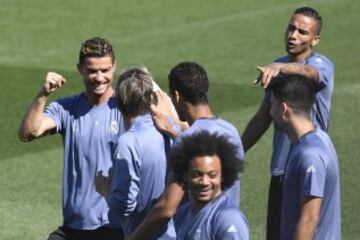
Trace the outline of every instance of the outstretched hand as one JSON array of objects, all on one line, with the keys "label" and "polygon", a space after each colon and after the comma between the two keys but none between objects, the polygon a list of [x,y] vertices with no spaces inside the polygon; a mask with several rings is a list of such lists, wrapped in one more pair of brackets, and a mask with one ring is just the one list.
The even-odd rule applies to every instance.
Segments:
[{"label": "outstretched hand", "polygon": [[281,68],[282,64],[280,63],[271,63],[271,64],[261,67],[257,67],[257,69],[260,73],[258,77],[254,82],[254,84],[262,83],[260,84],[265,88],[267,88],[273,78],[277,76],[281,72]]}]

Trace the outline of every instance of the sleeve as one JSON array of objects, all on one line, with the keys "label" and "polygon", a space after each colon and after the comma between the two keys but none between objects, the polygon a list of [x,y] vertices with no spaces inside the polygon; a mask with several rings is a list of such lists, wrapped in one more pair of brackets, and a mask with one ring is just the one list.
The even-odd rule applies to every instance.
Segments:
[{"label": "sleeve", "polygon": [[212,227],[215,229],[214,236],[215,234],[215,239],[220,240],[249,240],[249,232],[248,225],[247,221],[243,215],[238,209],[234,208],[229,208],[221,211],[214,222],[215,226]]},{"label": "sleeve", "polygon": [[111,184],[111,189],[110,194],[106,200],[107,200],[110,209],[116,213],[123,216],[127,216],[134,212],[137,206],[137,198],[139,193],[140,177],[140,163],[138,155],[133,147],[127,146],[124,138],[119,140],[117,148],[115,153],[113,167],[113,174]]},{"label": "sleeve", "polygon": [[327,166],[322,156],[321,155],[320,150],[316,150],[312,149],[303,153],[299,162],[300,166],[299,168],[301,199],[311,196],[316,197],[323,197],[324,190],[326,177],[326,170]]},{"label": "sleeve", "polygon": [[319,77],[320,90],[326,87],[333,82],[334,72],[334,66],[332,62],[324,57],[320,56],[317,56],[313,58],[306,64],[313,67],[314,67],[318,73]]},{"label": "sleeve", "polygon": [[59,100],[49,104],[46,108],[44,112],[45,115],[49,117],[55,122],[56,126],[56,132],[59,133],[63,131],[64,127],[62,123],[64,122],[65,115],[65,111],[63,105],[62,106],[63,101]]}]

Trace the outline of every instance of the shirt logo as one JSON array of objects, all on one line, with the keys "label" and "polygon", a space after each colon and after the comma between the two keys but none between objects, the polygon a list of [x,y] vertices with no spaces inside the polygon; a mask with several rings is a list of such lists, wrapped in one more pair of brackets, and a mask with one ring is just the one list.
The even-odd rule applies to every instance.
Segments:
[{"label": "shirt logo", "polygon": [[228,233],[237,233],[238,232],[235,226],[233,225],[231,225],[227,230]]},{"label": "shirt logo", "polygon": [[313,165],[309,167],[308,167],[306,171],[306,173],[315,173],[316,171],[315,167]]},{"label": "shirt logo", "polygon": [[194,236],[194,240],[201,240],[201,230],[199,227],[196,231],[196,232]]},{"label": "shirt logo", "polygon": [[117,121],[113,120],[112,122],[111,120],[110,131],[112,134],[117,134],[119,131],[119,127]]},{"label": "shirt logo", "polygon": [[321,63],[322,62],[321,58],[317,58],[314,60],[318,63]]}]

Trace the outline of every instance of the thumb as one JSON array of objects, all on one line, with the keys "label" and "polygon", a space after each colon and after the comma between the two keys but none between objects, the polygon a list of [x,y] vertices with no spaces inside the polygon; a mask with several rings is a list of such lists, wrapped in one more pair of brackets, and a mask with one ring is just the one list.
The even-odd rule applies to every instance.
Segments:
[{"label": "thumb", "polygon": [[259,66],[258,65],[256,69],[260,71],[260,72],[264,72],[264,67]]}]

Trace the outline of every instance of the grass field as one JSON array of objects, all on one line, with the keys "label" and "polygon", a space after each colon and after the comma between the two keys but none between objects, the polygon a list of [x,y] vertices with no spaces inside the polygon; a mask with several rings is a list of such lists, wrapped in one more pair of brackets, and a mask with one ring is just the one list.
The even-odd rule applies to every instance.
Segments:
[{"label": "grass field", "polygon": [[[68,79],[66,86],[51,99],[83,91],[83,86],[76,69],[78,50],[81,42],[90,37],[98,35],[109,39],[115,46],[119,70],[127,66],[143,64],[149,68],[162,87],[166,89],[166,76],[171,67],[182,60],[193,60],[205,65],[211,80],[211,103],[217,114],[233,122],[241,132],[257,109],[263,93],[260,88],[251,84],[257,75],[256,66],[269,63],[275,58],[284,54],[283,39],[284,31],[292,11],[298,6],[309,5],[319,10],[325,23],[318,51],[329,57],[335,64],[335,87],[332,107],[330,133],[339,155],[341,171],[342,211],[342,239],[359,239],[360,213],[358,209],[360,165],[356,161],[360,156],[358,118],[360,114],[360,84],[358,80],[360,61],[360,25],[358,19],[360,8],[360,2],[348,0],[288,1],[283,0],[255,1],[248,0],[206,1],[175,0],[143,1],[107,1],[79,0],[75,1],[45,0],[24,1],[18,0],[0,0],[0,32],[0,104],[1,141],[0,150],[0,239],[43,239],[61,223],[61,193],[62,155],[61,140],[59,136],[48,137],[28,144],[19,143],[16,136],[18,126],[25,110],[39,89],[47,71],[58,71]],[[242,182],[241,205],[249,221],[252,239],[264,239],[267,191],[269,176],[269,162],[271,151],[272,131],[268,132],[246,156],[247,164]]]}]

